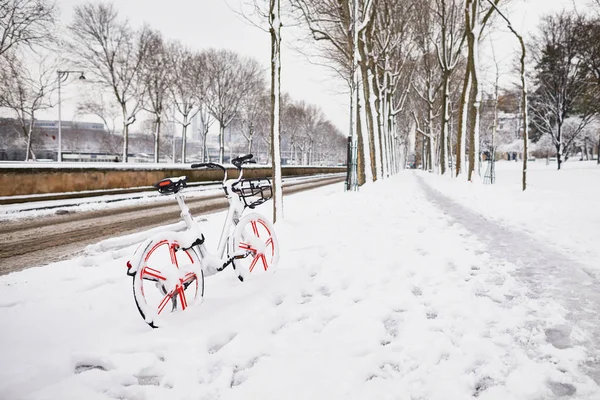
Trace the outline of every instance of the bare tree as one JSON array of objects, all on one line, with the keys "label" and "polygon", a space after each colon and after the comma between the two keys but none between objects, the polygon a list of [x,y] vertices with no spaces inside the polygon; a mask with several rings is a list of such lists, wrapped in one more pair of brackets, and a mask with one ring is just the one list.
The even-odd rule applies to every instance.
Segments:
[{"label": "bare tree", "polygon": [[262,79],[262,71],[257,61],[253,59],[240,57],[237,53],[226,50],[217,50],[211,49],[206,52],[206,73],[211,77],[206,88],[205,101],[206,106],[215,119],[219,122],[219,162],[223,163],[224,155],[224,131],[238,114],[241,101],[247,94],[263,86]]},{"label": "bare tree", "polygon": [[[526,190],[527,184],[527,172],[529,129],[528,102],[528,90],[525,72],[526,48],[523,37],[514,29],[510,21],[497,7],[491,0],[487,0],[490,4],[507,23],[508,27],[518,40],[521,48],[520,67],[521,89],[521,109],[523,124],[523,157],[522,180],[522,191]],[[498,85],[496,79],[496,98],[497,100]]]},{"label": "bare tree", "polygon": [[462,2],[455,0],[435,0],[434,4],[433,17],[436,24],[438,24],[440,34],[435,43],[437,56],[442,75],[442,106],[441,113],[440,150],[440,170],[441,174],[445,174],[447,165],[446,154],[447,144],[449,132],[450,110],[450,79],[460,59],[460,53],[465,40],[464,21],[461,17],[460,6]]},{"label": "bare tree", "polygon": [[31,46],[42,43],[52,37],[53,31],[53,27],[57,17],[57,10],[54,1],[48,0],[0,0],[0,57],[8,51],[22,45]]},{"label": "bare tree", "polygon": [[127,162],[128,152],[128,134],[129,128],[136,120],[136,115],[140,111],[143,101],[143,95],[145,91],[141,74],[144,58],[147,53],[149,30],[145,28],[139,31],[134,31],[126,21],[120,19],[116,10],[112,4],[104,3],[88,3],[75,8],[73,21],[69,27],[71,38],[69,49],[76,57],[75,63],[85,70],[90,72],[112,92],[121,108],[123,123],[123,162]]},{"label": "bare tree", "polygon": [[[469,166],[467,179],[471,182],[475,169],[479,170],[479,111],[481,103],[481,89],[479,79],[479,43],[490,20],[495,12],[493,7],[487,4],[487,0],[466,0],[464,9],[466,37],[468,50],[467,61],[459,107],[459,116],[457,138],[457,148],[456,175],[459,176],[463,171],[462,165],[464,160],[467,134],[470,142],[469,151]],[[500,0],[493,0],[493,5],[497,5]]]},{"label": "bare tree", "polygon": [[194,116],[199,112],[198,101],[198,94],[201,90],[200,87],[202,77],[195,72],[204,70],[206,57],[202,54],[195,54],[190,51],[177,42],[173,42],[169,47],[169,54],[172,60],[171,64],[173,79],[170,89],[171,96],[177,111],[181,116],[181,119],[176,121],[182,126],[182,139],[181,162],[185,163],[186,156],[187,136],[187,130]]},{"label": "bare tree", "polygon": [[35,161],[35,156],[32,146],[32,138],[37,112],[44,109],[51,108],[50,95],[56,87],[56,81],[54,77],[55,66],[49,65],[47,60],[42,59],[38,64],[38,70],[33,72],[26,68],[20,59],[13,55],[6,57],[6,52],[4,57],[0,60],[0,107],[5,107],[11,110],[17,118],[22,135],[26,143],[26,150],[25,161],[28,161],[30,156]]},{"label": "bare tree", "polygon": [[161,129],[167,101],[169,97],[169,92],[172,87],[173,75],[171,72],[172,60],[170,57],[161,33],[157,31],[150,31],[147,37],[148,43],[148,55],[143,59],[142,75],[143,85],[146,90],[146,102],[144,109],[154,115],[154,162],[159,163],[161,136]]},{"label": "bare tree", "polygon": [[243,100],[240,109],[239,117],[236,121],[236,124],[247,143],[246,153],[252,153],[252,146],[257,132],[261,127],[260,125],[265,122],[265,118],[269,118],[269,109],[270,99],[263,91],[249,93]]},{"label": "bare tree", "polygon": [[271,145],[272,173],[274,186],[273,207],[273,222],[276,222],[278,218],[283,218],[283,203],[280,140],[281,142],[281,127],[280,123],[281,115],[281,16],[281,4],[280,0],[269,0],[269,11],[268,18],[271,41],[271,88],[270,92],[271,102]]},{"label": "bare tree", "polygon": [[202,158],[201,158],[203,162],[208,162],[207,140],[209,131],[211,127],[215,120],[210,113],[208,109],[204,103],[200,102],[200,109],[198,115],[200,119],[201,125],[198,129],[201,129],[200,135],[202,138]]}]

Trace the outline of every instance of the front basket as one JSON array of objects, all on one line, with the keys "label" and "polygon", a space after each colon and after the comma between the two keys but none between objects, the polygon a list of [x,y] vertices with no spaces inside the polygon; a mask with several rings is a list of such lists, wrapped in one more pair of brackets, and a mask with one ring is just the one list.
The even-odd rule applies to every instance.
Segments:
[{"label": "front basket", "polygon": [[257,178],[255,179],[244,179],[234,186],[233,189],[240,197],[243,201],[246,207],[248,207],[252,209],[272,198],[272,186],[270,180],[266,178]]}]

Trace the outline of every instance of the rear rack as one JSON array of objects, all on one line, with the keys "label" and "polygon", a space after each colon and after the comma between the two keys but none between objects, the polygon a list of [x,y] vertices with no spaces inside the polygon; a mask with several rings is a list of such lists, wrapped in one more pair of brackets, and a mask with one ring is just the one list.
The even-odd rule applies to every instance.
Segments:
[{"label": "rear rack", "polygon": [[252,179],[244,179],[232,186],[233,191],[238,194],[243,201],[246,207],[248,207],[252,209],[272,198],[272,188],[271,181],[267,178],[254,178]]}]

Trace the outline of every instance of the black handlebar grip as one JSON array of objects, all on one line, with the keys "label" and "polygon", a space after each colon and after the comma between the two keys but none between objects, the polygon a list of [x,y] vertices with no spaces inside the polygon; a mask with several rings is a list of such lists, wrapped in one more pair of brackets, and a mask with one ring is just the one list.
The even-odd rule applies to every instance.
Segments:
[{"label": "black handlebar grip", "polygon": [[191,165],[191,168],[203,168],[203,167],[211,169],[220,169],[224,171],[225,171],[225,167],[222,166],[222,165],[210,162],[208,163],[196,163]]}]

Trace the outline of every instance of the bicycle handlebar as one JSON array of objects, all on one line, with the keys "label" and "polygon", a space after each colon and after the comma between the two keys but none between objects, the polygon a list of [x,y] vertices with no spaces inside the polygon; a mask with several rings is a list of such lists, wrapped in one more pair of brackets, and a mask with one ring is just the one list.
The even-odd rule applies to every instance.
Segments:
[{"label": "bicycle handlebar", "polygon": [[214,163],[211,162],[207,163],[196,163],[191,165],[191,168],[204,168],[213,169],[217,168],[222,170],[224,171],[226,170],[224,166]]},{"label": "bicycle handlebar", "polygon": [[[234,184],[242,180],[243,170],[242,165],[249,163],[256,163],[256,161],[252,160],[253,156],[252,154],[247,154],[242,156],[237,157],[231,160],[231,162],[240,172],[236,182]],[[224,172],[223,186],[227,180],[227,169],[223,165],[211,162],[206,163],[196,163],[191,165],[191,168],[198,168],[219,169]]]},{"label": "bicycle handlebar", "polygon": [[253,156],[252,154],[245,154],[247,155],[240,156],[235,158],[231,160],[231,163],[239,170],[241,170],[244,163],[248,163],[257,162],[252,160]]}]

